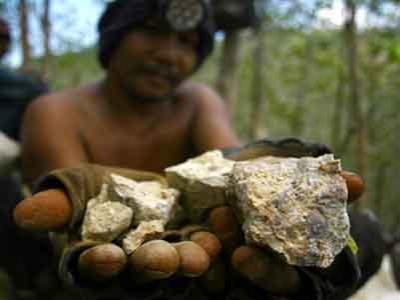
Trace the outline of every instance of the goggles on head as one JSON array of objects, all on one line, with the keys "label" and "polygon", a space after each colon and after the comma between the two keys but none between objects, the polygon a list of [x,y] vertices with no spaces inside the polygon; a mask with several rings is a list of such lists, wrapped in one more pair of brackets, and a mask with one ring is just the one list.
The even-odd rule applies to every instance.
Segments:
[{"label": "goggles on head", "polygon": [[199,26],[205,21],[208,16],[209,12],[209,0],[158,0],[160,6],[160,10],[163,17],[167,22],[172,29],[179,32],[188,31],[195,29]]}]

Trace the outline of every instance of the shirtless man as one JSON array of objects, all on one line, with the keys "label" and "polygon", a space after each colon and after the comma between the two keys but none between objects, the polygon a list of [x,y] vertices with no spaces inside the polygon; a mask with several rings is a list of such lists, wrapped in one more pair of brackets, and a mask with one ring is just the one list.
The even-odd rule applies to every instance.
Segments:
[{"label": "shirtless man", "polygon": [[[73,168],[85,163],[162,173],[165,168],[180,163],[189,158],[208,150],[237,147],[241,144],[230,126],[228,115],[220,97],[205,85],[193,82],[189,78],[203,62],[213,48],[213,26],[206,3],[202,1],[189,1],[193,7],[185,7],[184,10],[193,9],[190,19],[180,19],[179,13],[171,12],[174,3],[183,3],[184,1],[117,0],[109,4],[99,23],[99,59],[106,72],[104,80],[87,86],[50,94],[40,98],[31,105],[26,114],[22,132],[24,176],[26,181],[32,185],[42,175],[61,168]],[[314,281],[288,265],[277,263],[259,250],[243,245],[232,253],[232,263],[239,273],[264,290],[285,295],[309,294],[312,289],[303,293]],[[64,229],[69,223],[72,215],[70,201],[63,191],[52,188],[22,202],[15,211],[15,219],[20,227],[30,230],[36,229],[57,230]],[[211,213],[210,220],[213,229],[224,247],[231,249],[237,247],[238,231],[232,212],[227,208],[219,208]],[[213,235],[200,232],[204,239],[193,239],[187,243],[186,251],[180,253],[180,262],[192,257],[192,262],[185,266],[190,270],[195,268],[199,245],[211,256],[218,256],[220,243]],[[34,213],[44,220],[41,225],[23,222],[35,218],[25,207],[35,207]],[[54,223],[46,223],[51,217],[52,207],[62,206],[58,220]],[[209,261],[199,266],[197,274],[191,273],[190,277],[202,275],[208,269]],[[197,5],[204,9],[203,15],[196,19]],[[150,253],[156,250],[148,246],[144,252]],[[136,276],[146,277],[146,270]],[[166,259],[162,256],[157,258],[160,262]],[[199,20],[194,26],[191,20]],[[90,272],[97,273],[96,266]]]}]

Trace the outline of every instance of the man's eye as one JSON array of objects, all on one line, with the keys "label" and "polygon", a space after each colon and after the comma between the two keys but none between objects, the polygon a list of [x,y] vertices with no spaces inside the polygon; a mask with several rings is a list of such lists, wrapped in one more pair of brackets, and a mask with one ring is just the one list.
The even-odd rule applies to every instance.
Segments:
[{"label": "man's eye", "polygon": [[197,47],[199,43],[197,36],[188,35],[186,34],[182,34],[180,37],[181,42],[188,45],[195,47]]},{"label": "man's eye", "polygon": [[150,32],[157,32],[159,31],[159,27],[155,24],[149,23],[151,24],[147,24],[143,26],[143,29]]}]

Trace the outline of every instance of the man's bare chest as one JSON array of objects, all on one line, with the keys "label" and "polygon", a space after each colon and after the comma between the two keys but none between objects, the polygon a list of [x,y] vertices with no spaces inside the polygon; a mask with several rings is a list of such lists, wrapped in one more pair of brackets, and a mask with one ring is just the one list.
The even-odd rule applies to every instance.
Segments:
[{"label": "man's bare chest", "polygon": [[168,122],[159,122],[155,124],[139,124],[136,129],[135,126],[124,128],[119,127],[112,124],[87,124],[82,132],[82,138],[85,149],[90,162],[98,164],[109,165],[142,170],[161,172],[164,168],[181,162],[190,156],[192,148],[191,146],[190,127],[188,123],[175,121],[172,120]]}]

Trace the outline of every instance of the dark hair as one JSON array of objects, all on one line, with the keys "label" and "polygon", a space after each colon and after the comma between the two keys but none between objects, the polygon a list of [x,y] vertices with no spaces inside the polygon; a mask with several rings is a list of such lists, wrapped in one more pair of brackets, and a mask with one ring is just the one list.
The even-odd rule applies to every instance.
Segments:
[{"label": "dark hair", "polygon": [[[143,25],[146,19],[155,13],[158,9],[157,0],[116,0],[109,3],[99,20],[97,29],[99,33],[99,47],[98,58],[101,65],[105,68],[107,68],[109,60],[113,52],[126,33],[138,26]],[[200,42],[197,51],[198,58],[196,67],[200,66],[208,55],[212,52],[214,44],[214,39],[215,27],[212,18],[209,18],[198,27]]]}]

